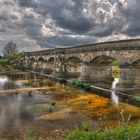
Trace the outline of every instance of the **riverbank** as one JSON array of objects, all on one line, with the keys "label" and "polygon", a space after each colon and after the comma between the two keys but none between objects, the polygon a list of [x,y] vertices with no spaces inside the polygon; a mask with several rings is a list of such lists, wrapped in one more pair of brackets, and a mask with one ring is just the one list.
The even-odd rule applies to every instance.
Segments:
[{"label": "riverbank", "polygon": [[[68,79],[55,77],[51,75],[49,75],[42,73],[28,70],[26,71],[28,72],[42,76],[44,76],[51,79],[59,81],[59,82],[73,86],[84,89],[85,90],[95,93],[104,97],[111,98],[111,94],[113,91],[113,90],[100,87],[92,85],[92,84],[85,82],[81,81],[77,80],[76,82],[80,81],[79,82],[81,85],[78,85],[74,83],[75,84],[71,84],[73,83],[73,81]],[[119,99],[121,102],[125,102],[130,104],[133,105],[140,107],[140,95],[135,96],[135,94],[134,96],[131,91],[130,93],[125,93],[116,91],[116,95],[120,96],[119,97]],[[83,85],[86,84],[86,85],[85,89]]]}]

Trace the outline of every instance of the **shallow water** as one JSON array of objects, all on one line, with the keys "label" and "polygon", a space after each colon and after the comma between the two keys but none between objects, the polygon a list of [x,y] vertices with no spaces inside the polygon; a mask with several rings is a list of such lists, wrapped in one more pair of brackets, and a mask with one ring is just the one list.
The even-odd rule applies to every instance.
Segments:
[{"label": "shallow water", "polygon": [[120,103],[116,106],[110,99],[99,96],[95,94],[86,92],[67,85],[60,84],[56,82],[37,75],[26,73],[22,73],[18,74],[0,75],[0,91],[1,89],[0,98],[0,131],[1,137],[8,139],[24,139],[28,133],[36,133],[45,137],[53,137],[57,139],[62,136],[70,130],[72,130],[77,127],[82,127],[82,122],[86,121],[90,124],[92,129],[99,129],[102,127],[113,127],[119,124],[126,123],[135,123],[139,121],[140,117],[140,108],[124,103]]}]

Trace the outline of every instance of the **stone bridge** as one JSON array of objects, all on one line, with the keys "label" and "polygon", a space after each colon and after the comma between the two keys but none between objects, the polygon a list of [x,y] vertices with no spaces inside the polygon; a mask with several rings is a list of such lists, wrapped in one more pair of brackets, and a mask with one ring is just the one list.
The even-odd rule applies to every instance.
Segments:
[{"label": "stone bridge", "polygon": [[59,48],[48,50],[32,52],[27,52],[25,53],[25,57],[21,62],[24,67],[25,68],[29,70],[33,70],[41,72],[48,74],[55,75],[59,77],[76,78],[78,78],[82,80],[95,82],[102,81],[112,81],[113,77],[112,76],[112,62],[116,60],[120,62],[120,80],[118,86],[118,90],[124,90],[139,89],[140,87],[140,39],[134,39],[132,40],[127,40],[107,42],[100,43],[73,47],[67,48]]}]

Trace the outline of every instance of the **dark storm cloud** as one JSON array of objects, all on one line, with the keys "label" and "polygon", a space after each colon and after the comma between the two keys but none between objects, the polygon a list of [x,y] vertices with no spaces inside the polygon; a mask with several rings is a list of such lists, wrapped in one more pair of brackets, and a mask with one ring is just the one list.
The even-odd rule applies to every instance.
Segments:
[{"label": "dark storm cloud", "polygon": [[[113,39],[114,35],[121,39],[122,36],[129,37],[136,37],[140,35],[140,7],[139,9],[140,1],[138,0],[15,0],[0,0],[0,32],[6,35],[10,35],[7,39],[14,40],[21,35],[19,42],[23,47],[24,45],[28,46],[32,45],[33,50],[40,47],[38,46],[51,48],[56,47],[67,47],[76,45],[93,43],[103,39]],[[6,38],[1,36],[1,38],[6,41]]]},{"label": "dark storm cloud", "polygon": [[[105,18],[106,15],[102,14],[98,15],[95,14],[98,9],[99,7],[100,9],[100,3],[98,3],[94,1],[90,4],[92,4],[93,11],[92,12],[93,16],[92,17],[88,17],[85,12],[85,16],[83,13],[83,10],[88,10],[85,3],[89,1],[81,0],[83,1],[75,0],[66,0],[68,1],[62,0],[61,1],[55,0],[49,0],[43,1],[45,0],[36,1],[36,3],[35,5],[35,1],[31,0],[30,0],[26,2],[22,0],[20,0],[20,5],[23,6],[30,7],[34,8],[36,12],[40,13],[43,17],[47,17],[45,16],[48,15],[54,20],[55,26],[57,26],[61,28],[69,30],[74,33],[79,34],[85,34],[90,31],[93,30],[94,33],[91,34],[100,37],[111,34],[115,29],[114,27],[115,25],[117,30],[118,26],[115,22],[114,26],[111,22],[114,22],[115,18],[111,21],[107,21],[111,23],[110,25],[106,25],[109,23],[103,23],[103,21],[99,21],[102,22],[97,24],[96,21],[99,18]],[[106,6],[104,3],[103,8],[106,9],[108,3],[106,3]],[[102,29],[104,30],[100,30],[100,26]],[[38,3],[38,7],[37,5]],[[95,28],[95,32],[94,30]]]},{"label": "dark storm cloud", "polygon": [[78,1],[67,0],[69,1],[63,0],[60,1],[56,0],[45,0],[47,1],[42,0],[38,1],[39,2],[32,0],[26,1],[24,0],[20,0],[19,4],[22,6],[35,8],[35,11],[42,15],[44,18],[46,15],[50,15],[55,22],[56,25],[61,27],[64,28],[71,30],[74,32],[81,33],[86,32],[92,28],[94,23],[83,16],[81,12],[83,7],[83,3],[84,2],[76,0]]},{"label": "dark storm cloud", "polygon": [[124,33],[129,35],[131,36],[135,36],[140,35],[140,13],[139,15],[140,11],[140,1],[138,0],[132,0],[134,1],[128,0],[127,7],[126,9],[123,9],[123,13],[127,20],[127,24],[128,28],[124,31]]},{"label": "dark storm cloud", "polygon": [[20,6],[31,7],[35,7],[33,8],[37,7],[37,3],[33,0],[19,0],[19,4]]}]

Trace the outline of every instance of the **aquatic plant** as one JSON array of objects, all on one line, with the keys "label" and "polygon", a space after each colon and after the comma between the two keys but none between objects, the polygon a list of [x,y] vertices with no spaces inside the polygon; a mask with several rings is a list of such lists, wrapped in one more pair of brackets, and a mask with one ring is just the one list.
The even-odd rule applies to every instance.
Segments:
[{"label": "aquatic plant", "polygon": [[127,126],[132,116],[133,115],[129,114],[128,118],[125,119],[124,115],[125,117],[124,112],[123,108],[120,112],[121,120],[118,120],[119,124],[120,125]]},{"label": "aquatic plant", "polygon": [[83,121],[82,124],[82,129],[85,131],[89,131],[90,126],[88,122],[87,121]]}]

